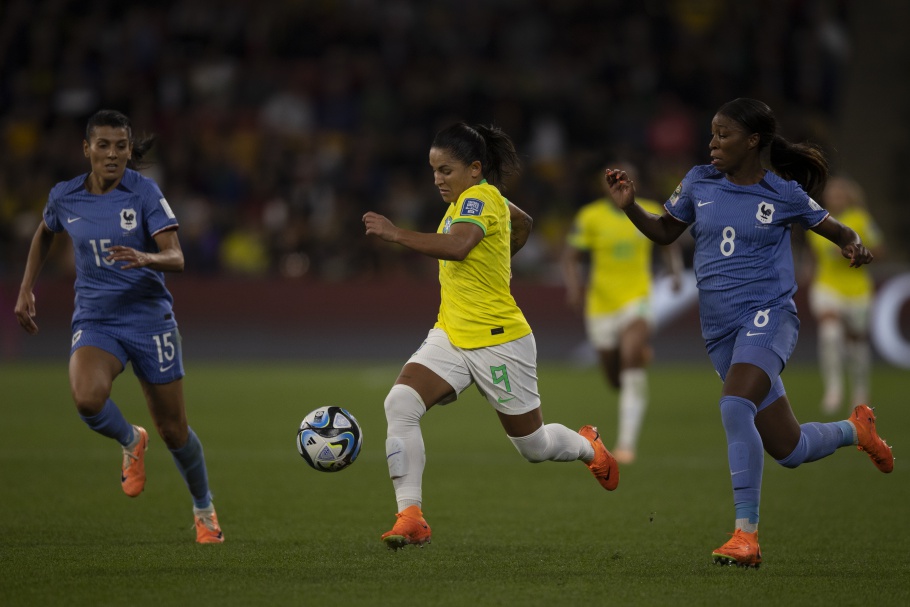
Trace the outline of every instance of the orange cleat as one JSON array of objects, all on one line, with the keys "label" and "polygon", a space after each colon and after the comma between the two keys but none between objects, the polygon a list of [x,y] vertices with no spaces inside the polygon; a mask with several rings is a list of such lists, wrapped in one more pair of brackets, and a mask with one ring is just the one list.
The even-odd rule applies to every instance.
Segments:
[{"label": "orange cleat", "polygon": [[131,497],[136,497],[143,491],[146,480],[144,457],[148,447],[148,434],[144,428],[137,426],[133,426],[134,430],[139,436],[139,440],[133,450],[123,446],[123,454],[121,478],[121,485],[125,494]]},{"label": "orange cleat", "polygon": [[209,510],[198,510],[194,508],[195,525],[197,537],[196,542],[201,544],[224,543],[224,538],[223,533],[218,522],[217,516],[213,507]]},{"label": "orange cleat", "polygon": [[732,565],[740,567],[758,569],[762,561],[761,553],[757,537],[757,531],[752,533],[737,529],[726,543],[712,553],[715,564],[726,565]]},{"label": "orange cleat", "polygon": [[601,439],[598,431],[596,427],[587,424],[578,431],[580,435],[587,439],[591,443],[594,450],[594,459],[586,464],[601,485],[608,491],[612,491],[617,488],[619,481],[619,469],[617,461],[613,456],[605,447]]},{"label": "orange cleat", "polygon": [[878,435],[876,430],[874,410],[866,405],[857,405],[854,410],[849,420],[856,430],[857,442],[857,448],[867,453],[877,468],[884,473],[889,473],[893,471],[894,459],[891,447]]},{"label": "orange cleat", "polygon": [[396,550],[410,544],[420,547],[431,541],[431,530],[423,516],[419,506],[413,505],[396,514],[397,519],[392,529],[382,535],[381,539],[389,549]]}]

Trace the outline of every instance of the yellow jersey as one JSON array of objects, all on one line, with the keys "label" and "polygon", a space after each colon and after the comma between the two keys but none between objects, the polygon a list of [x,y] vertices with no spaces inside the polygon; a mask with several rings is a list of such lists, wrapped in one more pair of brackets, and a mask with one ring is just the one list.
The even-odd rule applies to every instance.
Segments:
[{"label": "yellow jersey", "polygon": [[[632,301],[649,296],[651,287],[651,268],[653,243],[638,230],[625,214],[605,197],[584,205],[577,213],[572,231],[568,238],[569,245],[577,249],[589,252],[591,256],[591,266],[586,299],[586,314],[590,316],[614,313]],[[648,212],[662,215],[663,209],[658,203],[645,199],[637,199],[638,204]]]},{"label": "yellow jersey", "polygon": [[[873,283],[866,266],[854,268],[849,267],[849,261],[841,255],[841,249],[834,243],[810,230],[806,234],[816,261],[814,283],[842,296],[851,298],[870,296],[873,291]],[[863,207],[851,207],[842,212],[836,219],[856,231],[867,248],[877,247],[881,242],[881,232],[868,212]]]},{"label": "yellow jersey", "polygon": [[453,223],[464,222],[473,223],[483,230],[484,236],[463,261],[439,260],[439,279],[441,290],[441,302],[436,327],[445,331],[453,345],[461,348],[472,349],[496,345],[518,339],[531,333],[531,328],[510,292],[511,266],[511,224],[508,203],[497,188],[484,181],[467,189],[449,208],[438,228],[437,233],[447,233]]}]

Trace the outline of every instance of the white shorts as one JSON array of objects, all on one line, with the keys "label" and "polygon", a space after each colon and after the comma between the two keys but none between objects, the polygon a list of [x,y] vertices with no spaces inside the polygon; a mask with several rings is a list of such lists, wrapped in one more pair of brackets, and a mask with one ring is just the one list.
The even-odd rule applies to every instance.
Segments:
[{"label": "white shorts", "polygon": [[828,288],[814,284],[809,293],[809,304],[813,315],[817,318],[825,314],[834,314],[841,318],[850,331],[861,334],[867,333],[869,325],[869,317],[871,305],[871,296],[846,297]]},{"label": "white shorts", "polygon": [[533,334],[503,344],[475,349],[462,349],[453,345],[444,331],[434,327],[429,332],[426,339],[407,362],[420,364],[428,368],[452,386],[455,392],[453,397],[437,404],[446,404],[453,401],[473,383],[496,410],[507,415],[523,414],[540,406],[536,368],[536,343]]},{"label": "white shorts", "polygon": [[618,347],[621,334],[630,324],[639,319],[644,319],[650,328],[652,324],[652,315],[648,298],[641,298],[632,301],[614,313],[590,316],[586,316],[585,322],[588,339],[596,350],[612,350]]}]

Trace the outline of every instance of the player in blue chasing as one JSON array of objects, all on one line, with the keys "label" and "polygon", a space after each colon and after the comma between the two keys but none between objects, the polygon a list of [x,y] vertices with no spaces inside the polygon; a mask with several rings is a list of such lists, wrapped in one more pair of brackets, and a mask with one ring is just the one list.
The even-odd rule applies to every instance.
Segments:
[{"label": "player in blue chasing", "polygon": [[[873,410],[864,404],[856,407],[847,421],[798,424],[779,377],[796,343],[799,323],[793,298],[796,288],[790,242],[791,225],[797,223],[837,244],[852,268],[871,262],[873,258],[854,230],[835,220],[806,193],[821,192],[828,174],[827,160],[813,145],[790,142],[778,134],[775,116],[766,103],[741,97],[723,105],[711,120],[710,164],[692,168],[664,206],[662,215],[650,214],[635,202],[634,184],[623,171],[606,169],[605,178],[613,198],[639,230],[659,245],[674,242],[689,226],[695,241],[694,263],[699,293],[701,326],[709,357],[723,382],[719,408],[727,439],[735,509],[735,532],[730,540],[713,552],[714,562],[757,568],[762,560],[757,534],[764,448],[780,465],[790,468],[828,456],[838,448],[853,445],[866,452],[880,471],[887,473],[894,469],[891,449],[877,434]],[[767,151],[771,170],[764,169],[762,156]]]},{"label": "player in blue chasing", "polygon": [[40,224],[32,240],[15,310],[19,324],[30,334],[38,333],[34,287],[56,235],[66,230],[72,240],[75,256],[76,280],[69,372],[71,393],[80,417],[92,430],[117,441],[122,447],[122,490],[132,498],[142,493],[146,479],[144,456],[148,446],[148,434],[142,427],[130,424],[110,397],[113,382],[130,361],[142,388],[151,416],[192,495],[198,543],[222,543],[223,537],[211,498],[202,444],[187,422],[182,381],[184,374],[179,332],[172,308],[173,298],[165,286],[163,272],[182,272],[185,262],[177,235],[178,222],[156,183],[134,170],[155,140],[151,137],[134,139],[129,117],[117,111],[101,110],[88,119],[83,147],[91,171],[52,188]]},{"label": "player in blue chasing", "polygon": [[520,454],[530,462],[582,460],[605,490],[617,489],[620,468],[605,447],[596,428],[588,424],[576,432],[558,423],[544,423],[538,390],[535,341],[531,328],[510,292],[511,258],[526,242],[533,222],[530,217],[504,197],[499,189],[504,178],[519,171],[519,159],[512,140],[500,128],[457,123],[438,132],[429,150],[429,163],[446,211],[435,233],[421,233],[397,227],[384,216],[371,211],[362,216],[367,233],[439,260],[440,306],[437,321],[425,340],[401,370],[384,403],[387,422],[387,461],[398,507],[395,525],[380,538],[391,549],[430,542],[432,532],[422,513],[422,480],[426,459],[420,421],[429,408],[453,402],[474,383],[496,412],[502,427]]}]

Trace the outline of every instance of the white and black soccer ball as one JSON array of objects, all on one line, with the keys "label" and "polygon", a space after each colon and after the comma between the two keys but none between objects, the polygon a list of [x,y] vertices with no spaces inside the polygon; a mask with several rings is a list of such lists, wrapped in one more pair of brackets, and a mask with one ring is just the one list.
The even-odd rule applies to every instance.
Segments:
[{"label": "white and black soccer ball", "polygon": [[334,406],[322,406],[309,413],[300,424],[296,441],[298,451],[305,461],[314,469],[325,472],[337,472],[349,466],[359,455],[362,444],[362,434],[360,426],[352,414],[342,407]]}]

